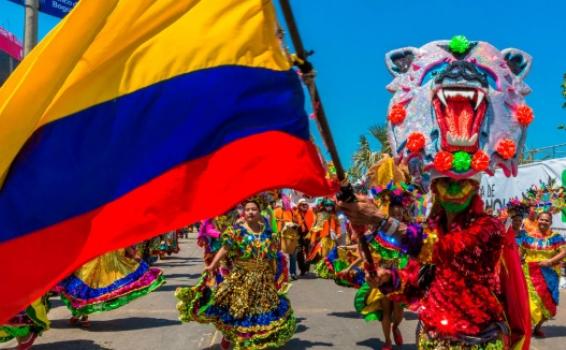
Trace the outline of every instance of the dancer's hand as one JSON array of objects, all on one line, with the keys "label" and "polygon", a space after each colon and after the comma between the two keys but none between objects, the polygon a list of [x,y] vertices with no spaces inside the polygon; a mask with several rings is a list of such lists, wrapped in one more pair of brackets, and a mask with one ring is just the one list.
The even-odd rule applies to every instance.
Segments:
[{"label": "dancer's hand", "polygon": [[381,267],[377,267],[376,271],[376,275],[377,276],[373,277],[367,272],[366,271],[365,277],[366,281],[371,288],[378,288],[382,285],[389,282],[391,279],[391,271],[387,269]]},{"label": "dancer's hand", "polygon": [[378,223],[382,218],[377,207],[370,198],[364,196],[356,195],[357,199],[356,202],[351,203],[339,202],[338,205],[339,209],[343,211],[349,219],[353,225],[370,225]]},{"label": "dancer's hand", "polygon": [[210,265],[205,265],[204,271],[210,273],[214,273],[216,269],[216,268],[215,264],[208,264]]}]

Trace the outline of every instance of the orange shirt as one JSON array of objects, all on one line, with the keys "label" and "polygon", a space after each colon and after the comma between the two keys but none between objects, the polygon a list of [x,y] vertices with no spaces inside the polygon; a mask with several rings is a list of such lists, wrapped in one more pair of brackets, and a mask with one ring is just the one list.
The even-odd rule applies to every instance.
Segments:
[{"label": "orange shirt", "polygon": [[277,232],[281,232],[281,231],[284,226],[286,222],[293,222],[293,212],[290,210],[286,210],[281,207],[278,207],[274,209],[274,215],[277,225]]},{"label": "orange shirt", "polygon": [[331,213],[330,217],[325,220],[320,234],[320,238],[329,236],[331,231],[335,232],[338,237],[341,233],[341,229],[339,221],[336,215]]},{"label": "orange shirt", "polygon": [[315,219],[315,215],[313,210],[314,209],[310,208],[305,212],[301,212],[298,208],[295,208],[293,213],[294,217],[294,221],[300,226],[301,230],[302,233],[306,233],[309,232],[314,223]]}]

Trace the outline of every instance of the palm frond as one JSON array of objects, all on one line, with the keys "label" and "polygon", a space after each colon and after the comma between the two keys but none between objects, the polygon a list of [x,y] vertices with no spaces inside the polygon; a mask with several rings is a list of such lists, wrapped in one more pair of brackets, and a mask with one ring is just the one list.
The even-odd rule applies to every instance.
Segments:
[{"label": "palm frond", "polygon": [[382,125],[374,125],[369,128],[369,131],[372,136],[380,143],[381,149],[381,153],[385,153],[391,155],[392,155],[392,149],[390,143],[389,143],[387,126],[384,124],[380,124]]}]

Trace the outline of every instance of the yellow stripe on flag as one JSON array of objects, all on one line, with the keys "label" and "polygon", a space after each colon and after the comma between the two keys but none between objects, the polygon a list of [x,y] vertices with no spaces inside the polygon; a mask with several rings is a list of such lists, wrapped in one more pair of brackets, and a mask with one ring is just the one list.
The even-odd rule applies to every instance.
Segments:
[{"label": "yellow stripe on flag", "polygon": [[0,177],[5,176],[11,163],[27,139],[41,126],[95,105],[185,73],[225,65],[234,65],[264,68],[281,71],[290,69],[290,62],[281,48],[276,32],[277,27],[274,9],[271,0],[81,0],[74,9],[40,44],[22,63],[0,90]]}]

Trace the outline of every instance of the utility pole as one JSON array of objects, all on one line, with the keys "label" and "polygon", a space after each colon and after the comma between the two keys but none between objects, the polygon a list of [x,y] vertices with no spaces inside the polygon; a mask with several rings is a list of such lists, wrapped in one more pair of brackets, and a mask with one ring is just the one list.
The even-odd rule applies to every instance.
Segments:
[{"label": "utility pole", "polygon": [[24,36],[24,57],[28,55],[30,52],[36,45],[38,41],[38,22],[39,0],[25,0]]}]

